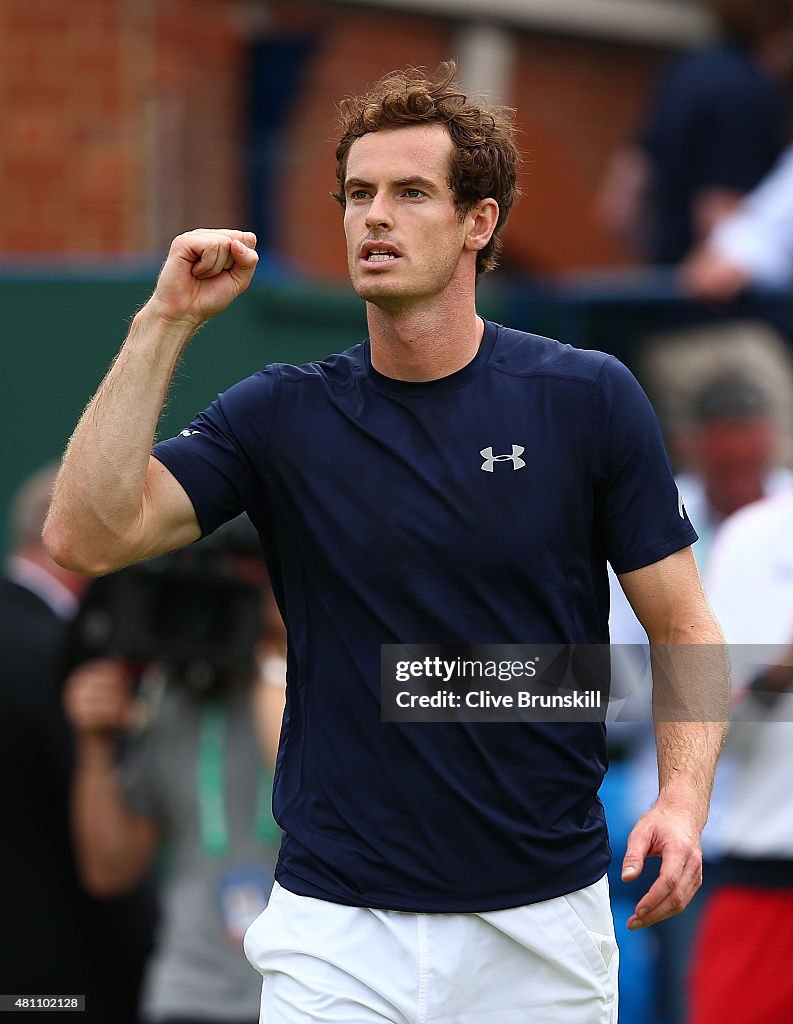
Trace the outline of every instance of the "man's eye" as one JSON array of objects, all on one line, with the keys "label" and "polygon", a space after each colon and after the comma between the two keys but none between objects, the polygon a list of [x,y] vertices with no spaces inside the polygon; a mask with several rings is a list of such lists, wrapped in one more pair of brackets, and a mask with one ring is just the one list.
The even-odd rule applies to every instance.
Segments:
[{"label": "man's eye", "polygon": [[355,190],[350,193],[350,199],[354,201],[367,198],[369,193],[366,190],[361,189]]},{"label": "man's eye", "polygon": [[412,188],[405,190],[405,195],[409,198],[419,198],[423,197],[424,193],[418,189]]}]

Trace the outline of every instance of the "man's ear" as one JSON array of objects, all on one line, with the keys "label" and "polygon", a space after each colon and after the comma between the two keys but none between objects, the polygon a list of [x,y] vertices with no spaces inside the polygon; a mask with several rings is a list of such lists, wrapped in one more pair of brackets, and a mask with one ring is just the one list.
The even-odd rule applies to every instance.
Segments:
[{"label": "man's ear", "polygon": [[497,202],[493,199],[488,197],[481,200],[470,210],[466,217],[466,223],[469,227],[466,233],[464,247],[465,251],[481,251],[489,242],[497,226],[499,214],[499,208]]}]

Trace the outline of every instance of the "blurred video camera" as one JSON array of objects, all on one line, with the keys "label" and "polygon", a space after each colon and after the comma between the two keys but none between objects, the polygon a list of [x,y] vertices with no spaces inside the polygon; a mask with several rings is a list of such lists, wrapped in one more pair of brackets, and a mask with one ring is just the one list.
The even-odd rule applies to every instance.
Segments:
[{"label": "blurred video camera", "polygon": [[166,667],[171,679],[203,692],[253,673],[256,662],[256,645],[262,628],[263,586],[266,576],[258,536],[247,516],[240,516],[208,537],[185,548],[94,580],[87,590],[71,629],[65,656],[65,676],[84,661],[117,656],[141,664],[156,662]]}]

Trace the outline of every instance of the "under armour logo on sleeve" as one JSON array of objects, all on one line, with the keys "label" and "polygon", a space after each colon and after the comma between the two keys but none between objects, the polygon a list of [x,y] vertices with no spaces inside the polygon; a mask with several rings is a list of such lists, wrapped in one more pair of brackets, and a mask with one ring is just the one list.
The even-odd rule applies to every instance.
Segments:
[{"label": "under armour logo on sleeve", "polygon": [[522,469],[526,464],[524,460],[520,457],[526,449],[522,446],[512,444],[512,455],[504,455],[494,456],[492,446],[480,451],[480,455],[486,460],[480,468],[486,472],[494,473],[494,462],[512,461],[514,470]]}]

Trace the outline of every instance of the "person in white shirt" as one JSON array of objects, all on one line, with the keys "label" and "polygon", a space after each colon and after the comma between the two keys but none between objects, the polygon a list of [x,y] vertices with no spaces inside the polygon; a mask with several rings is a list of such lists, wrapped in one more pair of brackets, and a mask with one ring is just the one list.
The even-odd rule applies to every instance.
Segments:
[{"label": "person in white shirt", "polygon": [[[685,454],[686,469],[675,477],[684,506],[700,537],[692,549],[705,582],[713,543],[721,523],[733,513],[755,501],[786,488],[793,489],[793,472],[778,464],[778,432],[774,420],[771,400],[765,389],[746,373],[731,372],[710,378],[692,398],[691,424],[679,440]],[[724,839],[725,815],[731,789],[732,767],[729,751],[722,754],[716,775],[708,824],[703,832],[704,884],[686,916],[660,924],[654,945],[659,1011],[667,1024],[681,1024],[686,1018],[685,982],[692,947],[702,913],[718,881]],[[630,751],[626,795],[630,805],[629,818],[652,803],[657,782],[657,766],[649,719],[649,693],[634,693],[609,729],[610,738],[626,745]],[[613,674],[616,686],[646,669],[650,659],[646,635],[617,583],[612,579],[610,629],[613,652]],[[647,724],[635,721],[644,712],[636,707],[643,699],[646,705]]]},{"label": "person in white shirt", "polygon": [[789,145],[774,168],[731,214],[718,222],[702,246],[695,250],[681,268],[683,289],[692,297],[705,301],[726,302],[735,298],[747,287],[776,290],[790,290],[793,286],[793,145]]},{"label": "person in white shirt", "polygon": [[727,1020],[772,1024],[793,1019],[793,975],[790,971],[790,951],[793,946],[793,694],[790,689],[793,672],[786,668],[793,627],[793,486],[738,512],[723,527],[713,546],[706,582],[709,597],[730,646],[736,697],[735,719],[728,742],[734,769],[730,803],[724,810],[723,883],[705,910],[693,965],[691,990],[692,1024],[713,1024]]}]

